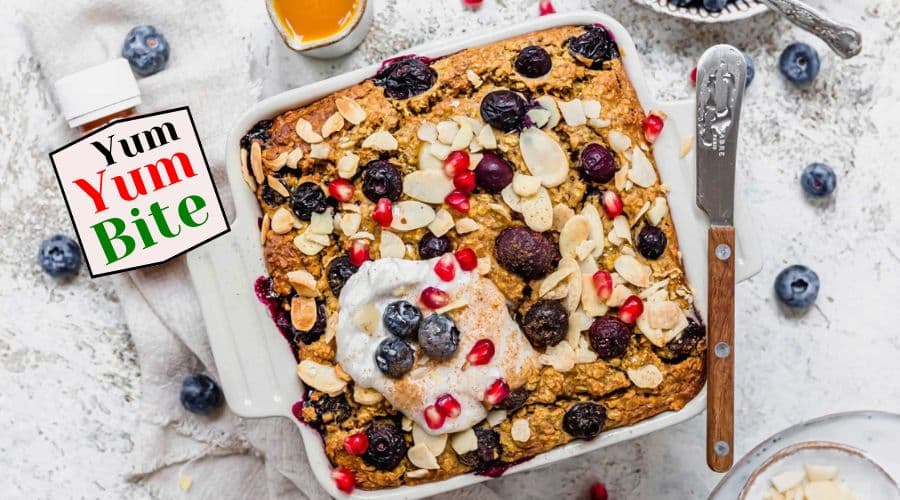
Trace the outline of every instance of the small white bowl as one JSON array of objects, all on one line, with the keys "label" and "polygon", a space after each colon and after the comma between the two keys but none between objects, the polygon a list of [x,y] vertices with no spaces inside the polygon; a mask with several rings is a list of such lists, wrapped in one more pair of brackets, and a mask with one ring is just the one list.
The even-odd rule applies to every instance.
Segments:
[{"label": "small white bowl", "polygon": [[374,15],[374,0],[358,0],[360,4],[354,18],[343,30],[327,38],[306,42],[299,40],[287,31],[275,12],[273,5],[273,0],[266,0],[266,6],[271,21],[288,47],[300,53],[315,58],[326,59],[335,58],[347,54],[360,45],[368,33],[373,23]]},{"label": "small white bowl", "polygon": [[700,7],[679,7],[667,0],[634,0],[639,3],[647,6],[656,11],[697,22],[706,23],[729,22],[749,18],[767,11],[768,7],[754,0],[738,0],[734,3],[727,5],[722,11],[714,13]]},{"label": "small white bowl", "polygon": [[844,444],[824,441],[812,441],[794,444],[778,451],[753,472],[740,494],[739,500],[761,500],[770,487],[772,477],[787,471],[804,470],[804,465],[824,465],[836,467],[838,471],[837,481],[845,484],[859,499],[874,500],[895,500],[900,497],[900,490],[894,480],[888,473],[861,450]]}]

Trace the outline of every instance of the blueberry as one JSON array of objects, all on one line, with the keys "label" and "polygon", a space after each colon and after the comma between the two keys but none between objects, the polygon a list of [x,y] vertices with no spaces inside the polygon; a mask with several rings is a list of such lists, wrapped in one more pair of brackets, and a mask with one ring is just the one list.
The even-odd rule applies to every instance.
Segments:
[{"label": "blueberry", "polygon": [[619,57],[617,45],[605,28],[601,26],[587,26],[584,33],[576,37],[571,38],[567,41],[569,50],[576,59],[583,64],[587,65],[590,69],[602,69],[603,63]]},{"label": "blueberry", "polygon": [[301,342],[304,344],[310,344],[318,340],[326,330],[327,322],[327,318],[325,304],[323,300],[316,300],[316,307],[317,315],[314,325],[307,331],[298,330],[291,325],[294,338],[294,344]]},{"label": "blueberry", "polygon": [[282,195],[273,189],[267,184],[263,184],[261,190],[261,198],[264,203],[270,207],[274,208],[281,205],[287,201],[287,198]]},{"label": "blueberry", "polygon": [[546,74],[551,70],[552,64],[551,58],[548,52],[540,46],[529,46],[522,49],[519,53],[515,61],[514,66],[517,72],[522,75],[529,78],[537,78]]},{"label": "blueberry", "polygon": [[432,359],[440,361],[448,359],[457,351],[459,340],[459,331],[451,318],[443,314],[439,314],[435,313],[430,315],[422,321],[418,330],[418,340],[420,347],[424,353]]},{"label": "blueberry", "polygon": [[377,73],[374,79],[375,84],[384,88],[385,94],[389,97],[397,99],[406,99],[424,93],[433,86],[437,78],[436,73],[423,59],[411,56],[393,60]]},{"label": "blueberry", "polygon": [[610,150],[599,144],[594,143],[590,143],[581,151],[581,164],[584,175],[591,180],[600,183],[606,183],[613,179],[616,172],[616,165],[615,156]]},{"label": "blueberry", "polygon": [[490,193],[494,194],[499,193],[512,182],[514,171],[511,165],[498,155],[490,152],[485,152],[475,169],[476,181],[478,187]]},{"label": "blueberry", "polygon": [[320,427],[330,424],[338,424],[346,420],[351,416],[352,410],[348,401],[344,394],[339,394],[336,396],[332,396],[316,391],[312,391],[309,396],[304,402],[303,406],[313,408],[315,415],[314,419],[308,419],[306,422],[313,426]]},{"label": "blueberry", "polygon": [[664,253],[667,243],[667,238],[665,234],[659,227],[647,224],[643,226],[638,235],[636,246],[639,253],[644,257],[651,260],[656,260]]},{"label": "blueberry", "polygon": [[597,436],[601,432],[606,419],[606,412],[604,408],[598,404],[590,402],[581,402],[575,404],[567,410],[564,416],[562,426],[563,430],[575,438],[582,439],[591,439]]},{"label": "blueberry", "polygon": [[418,244],[418,250],[420,258],[425,260],[441,256],[453,250],[453,245],[451,239],[446,234],[440,237],[435,236],[430,230],[424,233]]},{"label": "blueberry", "polygon": [[310,221],[313,213],[323,213],[327,208],[326,196],[324,192],[318,184],[314,182],[304,182],[295,188],[291,194],[291,208],[298,218],[304,221]]},{"label": "blueberry", "polygon": [[147,76],[158,72],[164,68],[169,58],[169,45],[162,33],[153,26],[149,25],[141,25],[131,29],[127,35],[122,48],[121,55],[128,60],[133,70],[141,76]]},{"label": "blueberry", "polygon": [[820,61],[819,56],[816,50],[807,44],[798,42],[790,45],[782,52],[779,62],[779,69],[788,80],[798,85],[806,85],[813,81],[819,73],[820,65]]},{"label": "blueberry", "polygon": [[396,424],[388,420],[376,420],[365,430],[369,445],[362,457],[365,463],[380,470],[391,470],[398,466],[407,453],[408,445],[401,430]]},{"label": "blueberry", "polygon": [[485,122],[498,129],[504,132],[510,132],[520,129],[523,125],[525,115],[527,111],[527,104],[524,98],[517,93],[509,90],[494,90],[483,97],[480,107],[480,113]]},{"label": "blueberry", "polygon": [[533,347],[538,348],[544,348],[556,345],[565,337],[568,325],[568,313],[559,300],[539,300],[530,307],[522,321],[522,331]]},{"label": "blueberry", "polygon": [[49,275],[57,278],[71,276],[77,274],[81,264],[81,251],[77,242],[64,235],[55,235],[42,242],[37,258],[39,266]]},{"label": "blueberry", "polygon": [[263,120],[256,123],[241,139],[240,143],[242,148],[250,148],[253,141],[255,140],[262,143],[268,142],[270,138],[270,130],[273,124],[273,120]]},{"label": "blueberry", "polygon": [[493,408],[505,410],[509,412],[512,412],[517,410],[523,406],[527,400],[530,394],[524,386],[517,389],[511,390],[506,398],[493,406]]},{"label": "blueberry", "polygon": [[185,378],[182,384],[180,398],[181,403],[186,410],[199,415],[208,415],[218,408],[222,404],[223,396],[221,390],[216,382],[209,377],[203,374],[194,374]]},{"label": "blueberry", "polygon": [[669,0],[669,3],[677,7],[687,7],[696,6],[697,0]]},{"label": "blueberry", "polygon": [[419,324],[422,318],[421,312],[416,306],[409,302],[404,300],[400,300],[388,304],[383,313],[382,320],[386,330],[396,336],[406,340],[410,340],[416,337]]},{"label": "blueberry", "polygon": [[497,461],[500,457],[502,450],[499,434],[490,428],[474,428],[477,444],[477,449],[460,455],[459,454],[458,461],[468,467],[478,470],[483,469]]},{"label": "blueberry", "polygon": [[399,378],[409,372],[415,360],[415,355],[411,346],[399,337],[389,336],[380,342],[376,349],[375,356],[375,363],[379,370],[385,375],[392,378]]},{"label": "blueberry", "polygon": [[705,337],[705,330],[704,326],[693,319],[688,319],[689,324],[681,333],[678,337],[670,341],[667,345],[668,350],[677,355],[682,356],[686,356],[694,352],[697,346]]},{"label": "blueberry", "polygon": [[745,86],[749,86],[752,82],[755,76],[755,67],[753,58],[747,53],[742,51],[742,53],[746,62],[747,66],[746,81]]},{"label": "blueberry", "polygon": [[814,303],[817,297],[819,291],[820,285],[819,277],[815,272],[803,265],[793,265],[786,268],[777,275],[775,282],[775,291],[777,296],[785,305],[795,308],[804,308],[808,307]]},{"label": "blueberry", "polygon": [[347,255],[337,257],[330,262],[327,268],[327,280],[332,293],[338,298],[342,289],[347,280],[359,270],[352,263]]},{"label": "blueberry", "polygon": [[621,356],[625,354],[632,334],[631,329],[629,326],[617,318],[612,316],[602,316],[595,319],[588,330],[588,337],[592,348],[600,358],[604,360]]},{"label": "blueberry", "polygon": [[727,2],[726,0],[703,0],[703,4],[704,8],[712,12],[720,12],[726,6]]},{"label": "blueberry", "polygon": [[516,274],[526,279],[534,279],[541,278],[555,268],[561,257],[556,243],[551,237],[522,226],[517,226],[504,229],[497,237],[495,241],[494,254],[498,262],[503,268]]},{"label": "blueberry", "polygon": [[375,204],[379,199],[386,198],[396,202],[400,197],[402,193],[402,176],[398,168],[386,161],[380,160],[376,160],[367,164],[362,175],[362,190],[366,197]]},{"label": "blueberry", "polygon": [[836,187],[836,175],[832,168],[827,165],[820,163],[814,163],[807,166],[803,171],[800,178],[803,189],[810,195],[816,197],[824,197],[830,195]]}]

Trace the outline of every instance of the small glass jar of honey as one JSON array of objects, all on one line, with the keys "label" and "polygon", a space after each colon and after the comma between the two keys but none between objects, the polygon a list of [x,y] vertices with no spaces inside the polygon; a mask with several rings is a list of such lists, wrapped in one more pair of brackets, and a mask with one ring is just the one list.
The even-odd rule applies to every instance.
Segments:
[{"label": "small glass jar of honey", "polygon": [[330,58],[346,54],[356,48],[362,41],[368,32],[373,20],[373,0],[267,0],[267,7],[271,19],[287,46],[296,51],[313,57]]}]

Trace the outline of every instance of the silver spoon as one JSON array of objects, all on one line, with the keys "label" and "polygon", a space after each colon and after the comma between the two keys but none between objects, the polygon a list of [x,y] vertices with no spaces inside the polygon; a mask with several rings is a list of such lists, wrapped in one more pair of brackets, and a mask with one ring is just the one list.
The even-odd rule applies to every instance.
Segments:
[{"label": "silver spoon", "polygon": [[826,16],[799,0],[758,0],[775,11],[786,17],[789,21],[808,32],[814,34],[831,47],[833,51],[843,58],[847,59],[856,56],[862,49],[862,36],[858,31],[849,26],[840,23]]}]

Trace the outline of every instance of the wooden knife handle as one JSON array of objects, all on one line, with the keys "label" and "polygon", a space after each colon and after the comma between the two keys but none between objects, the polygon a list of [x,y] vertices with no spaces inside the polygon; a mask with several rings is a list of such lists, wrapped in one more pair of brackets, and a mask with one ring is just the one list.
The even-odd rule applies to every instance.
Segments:
[{"label": "wooden knife handle", "polygon": [[734,339],[735,231],[733,227],[711,226],[708,232],[708,317],[707,340],[707,461],[710,468],[718,472],[726,472],[731,468],[733,461],[734,375]]}]

